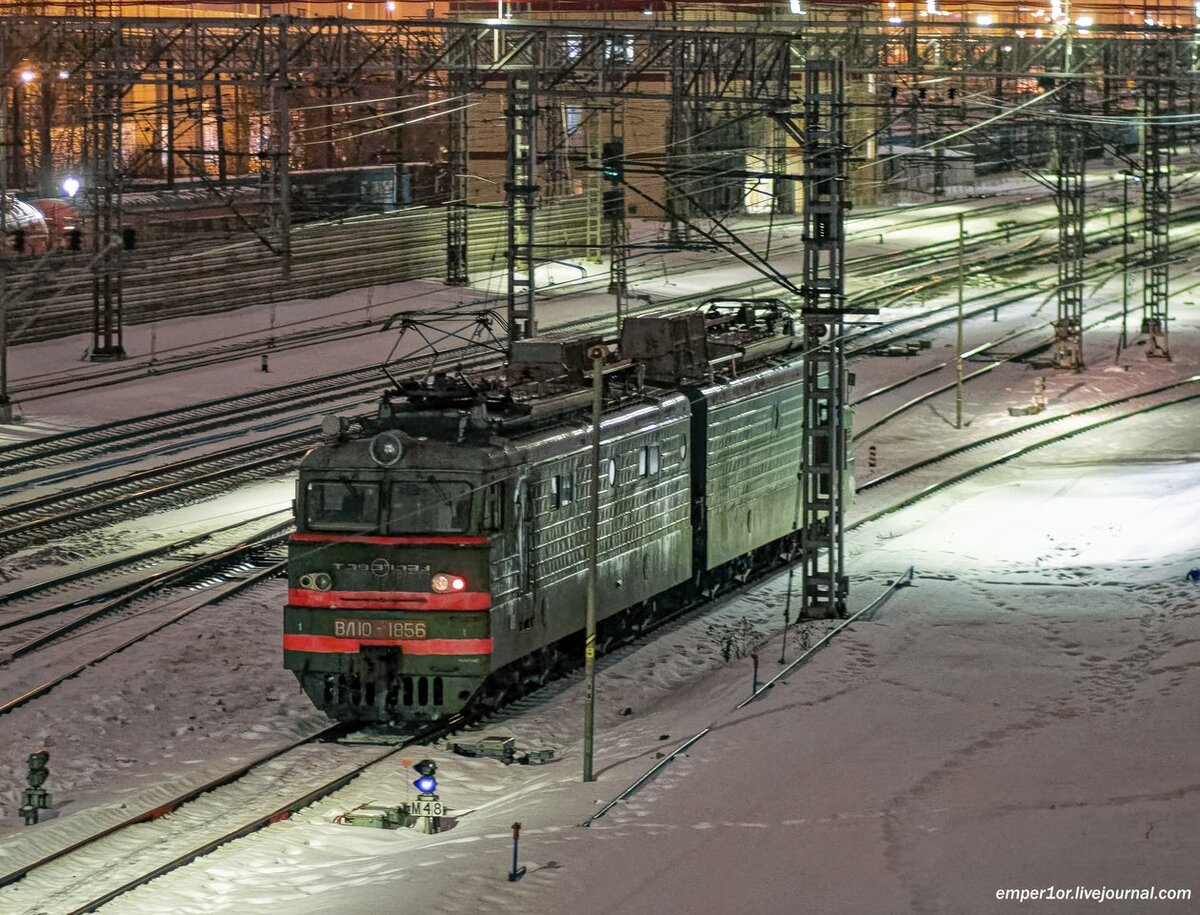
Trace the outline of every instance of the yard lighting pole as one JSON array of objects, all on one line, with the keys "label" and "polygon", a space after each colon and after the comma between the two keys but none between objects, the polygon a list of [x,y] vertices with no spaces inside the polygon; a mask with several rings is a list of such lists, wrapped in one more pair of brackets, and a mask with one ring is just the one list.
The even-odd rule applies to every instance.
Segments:
[{"label": "yard lighting pole", "polygon": [[1133,174],[1128,170],[1121,170],[1123,189],[1123,244],[1122,297],[1122,325],[1117,350],[1118,359],[1122,350],[1128,346],[1127,331],[1129,296],[1129,247],[1130,243],[1128,210],[1129,204],[1129,184]]},{"label": "yard lighting pole", "polygon": [[591,480],[589,496],[589,527],[587,555],[585,639],[585,669],[586,691],[585,696],[583,782],[594,781],[593,765],[595,680],[596,610],[596,589],[598,570],[598,547],[601,427],[603,408],[603,365],[608,351],[602,343],[588,348],[588,355],[592,362],[592,415],[593,437],[591,452]]},{"label": "yard lighting pole", "polygon": [[965,241],[964,214],[960,212],[957,217],[958,221],[958,247],[957,320],[956,375],[956,429],[962,429],[963,399],[963,325],[964,303],[965,261]]},{"label": "yard lighting pole", "polygon": [[8,391],[8,311],[7,278],[9,240],[7,232],[8,192],[8,94],[9,90],[6,72],[0,84],[0,423],[11,423],[13,417],[11,400]]}]

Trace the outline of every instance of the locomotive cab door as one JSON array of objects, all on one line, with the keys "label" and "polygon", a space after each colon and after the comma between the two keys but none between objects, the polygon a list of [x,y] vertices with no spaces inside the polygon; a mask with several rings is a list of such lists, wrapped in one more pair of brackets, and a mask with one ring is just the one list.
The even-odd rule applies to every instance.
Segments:
[{"label": "locomotive cab door", "polygon": [[516,541],[516,552],[518,595],[514,610],[513,627],[517,629],[527,628],[533,619],[536,587],[536,564],[535,559],[533,494],[527,477],[518,477],[514,490],[513,518]]}]

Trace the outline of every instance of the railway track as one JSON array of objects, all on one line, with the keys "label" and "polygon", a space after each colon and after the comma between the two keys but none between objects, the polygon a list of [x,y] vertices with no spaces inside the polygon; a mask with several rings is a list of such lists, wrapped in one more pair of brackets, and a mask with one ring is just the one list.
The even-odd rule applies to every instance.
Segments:
[{"label": "railway track", "polygon": [[[115,643],[91,652],[81,660],[82,650],[71,652],[67,657],[67,668],[7,699],[0,701],[0,716],[6,715],[49,693],[58,686],[89,668],[103,662],[165,628],[176,623],[197,612],[222,601],[282,572],[286,562],[284,532],[246,546],[238,556],[231,553],[225,557],[221,569],[211,574],[211,585],[200,598],[179,609],[169,605],[154,612],[154,620],[128,635],[125,626],[114,633]],[[50,642],[62,638],[75,629],[99,619],[117,608],[101,607],[87,618],[55,634],[53,638],[41,637],[24,654],[40,649]],[[142,613],[130,619],[139,619]],[[146,613],[157,610],[151,607]]]},{"label": "railway track", "polygon": [[[128,506],[162,507],[211,495],[232,485],[288,470],[320,438],[314,424],[245,444],[75,487],[70,490],[0,507],[0,530],[8,552],[98,522],[115,520],[128,513]],[[182,450],[180,425],[190,423],[201,436],[218,424],[228,425],[242,409],[256,421],[282,410],[293,425],[315,417],[317,412],[297,413],[298,404],[313,409],[335,403],[352,410],[374,399],[378,384],[363,381],[364,369],[313,379],[299,402],[289,385],[266,394],[241,396],[228,401],[212,401],[181,411],[166,411],[136,420],[128,433],[117,423],[91,429],[0,450],[0,466],[21,467],[21,460],[61,460],[74,451],[114,446],[114,442],[171,439],[170,451]],[[916,316],[908,316],[867,328],[853,335],[858,341],[889,332],[888,343],[952,322],[954,306],[942,306]],[[429,364],[430,356],[417,355],[396,360],[393,366],[414,373]],[[607,317],[565,322],[561,327],[602,329],[610,325]],[[989,291],[973,315],[1020,301],[1022,296],[994,302]],[[690,303],[744,287],[740,282],[724,289],[679,298]],[[1046,257],[1048,250],[1039,249],[1014,260],[1011,253],[1002,254],[1008,264]],[[851,349],[850,356],[867,352],[879,343],[860,343]],[[465,345],[441,358],[460,358],[471,351]],[[355,402],[348,389],[371,394],[370,398]],[[53,478],[90,474],[86,467]],[[30,486],[43,481],[25,479],[19,485]],[[932,315],[934,322],[920,323]],[[662,308],[664,302],[646,308]],[[136,454],[125,462],[141,459]],[[879,294],[890,295],[885,286]]]},{"label": "railway track", "polygon": [[[351,320],[344,324],[317,328],[280,329],[266,338],[259,335],[253,339],[223,342],[220,346],[199,352],[192,348],[163,352],[153,356],[136,356],[117,365],[89,369],[82,380],[75,380],[79,373],[50,373],[29,377],[13,386],[12,392],[20,401],[31,401],[67,393],[78,393],[124,381],[144,379],[150,373],[163,374],[287,351],[337,339],[348,340],[378,332],[383,320]],[[568,281],[555,285],[542,301],[551,301],[564,295],[598,291],[608,286],[605,274]],[[849,265],[864,273],[874,274],[884,269],[895,269],[895,254],[872,254],[850,259]],[[907,269],[923,260],[935,261],[942,255],[952,255],[956,241],[934,243],[907,261]],[[969,243],[970,248],[979,248],[1007,237],[1011,229],[994,229],[975,235]],[[888,231],[938,223],[946,218],[940,214],[902,220],[888,227]],[[977,218],[1010,209],[1010,204],[996,204],[974,209],[970,217]],[[658,275],[659,270],[633,266],[631,280],[652,279]],[[502,299],[480,295],[472,303],[480,307],[502,305]],[[792,241],[777,248],[774,256],[799,253],[800,246]],[[1023,224],[1022,229],[1045,228],[1053,223],[1049,218]],[[873,228],[849,232],[849,238],[862,238],[880,234]],[[799,219],[775,220],[773,228],[783,229],[799,224]],[[769,231],[767,226],[744,228],[740,234],[747,235]],[[347,316],[356,315],[364,309],[359,306],[342,313]],[[368,306],[375,309],[387,309],[387,302]],[[721,254],[717,259],[730,260],[733,255]],[[942,208],[945,204],[937,203],[929,208]],[[878,219],[877,213],[862,218]],[[670,302],[659,302],[656,307],[662,307]]]},{"label": "railway track", "polygon": [[[856,490],[857,499],[855,508],[864,514],[846,527],[851,530],[890,514],[984,471],[1001,465],[1031,452],[1057,443],[1072,437],[1155,411],[1200,399],[1200,392],[1194,389],[1200,382],[1200,374],[1191,377],[1042,419],[956,446],[876,477],[859,485]],[[897,480],[918,475],[923,471],[937,469],[940,465],[959,456],[989,449],[1000,452],[979,463],[932,480],[917,479],[917,493],[885,506],[875,507],[861,496]],[[1047,437],[1037,437],[1036,433],[1050,426],[1064,424],[1070,427]],[[1127,412],[1118,412],[1117,408],[1146,398],[1160,398]],[[1181,389],[1187,392],[1177,397],[1159,397]],[[1096,413],[1100,418],[1088,421]]]},{"label": "railway track", "polygon": [[[60,602],[0,619],[0,641],[0,664],[30,654],[95,621],[109,617],[139,601],[172,589],[193,593],[196,589],[213,584],[233,569],[255,560],[257,554],[267,551],[292,529],[290,517],[233,544],[216,543],[207,553],[189,560],[177,558],[175,566],[143,574],[139,580],[122,582],[98,591],[72,597]],[[207,532],[158,549],[154,558],[176,554],[198,543],[241,528],[252,522],[240,522],[212,532]],[[54,580],[16,594],[16,598],[25,598],[64,587],[62,580]],[[82,610],[65,622],[46,622]],[[260,521],[283,514],[277,511],[251,520]],[[14,594],[0,595],[5,603],[14,600]],[[105,563],[107,573],[118,567],[117,563]],[[145,558],[138,558],[124,567],[145,563]],[[73,583],[80,576],[71,576]]]},{"label": "railway track", "polygon": [[[261,797],[266,792],[251,775],[270,763],[297,753],[330,736],[336,729],[327,729],[280,748],[160,804],[105,827],[92,836],[46,851],[38,848],[33,857],[0,878],[0,888],[8,888],[6,900],[19,905],[28,897],[31,912],[50,902],[72,913],[91,912],[132,890],[193,861],[215,849],[257,831],[341,789],[371,767],[393,757],[419,740],[415,736],[386,749],[359,748],[363,757],[347,764],[345,755],[331,762],[328,753],[314,758],[315,764],[303,755],[305,775],[293,784],[294,769],[278,777],[262,776],[272,791],[281,786],[292,791],[287,802]],[[1147,412],[1199,399],[1200,393],[1193,392],[1065,431],[987,460],[850,523],[852,531],[962,481],[1038,448]],[[1089,413],[1200,381],[1197,377],[1086,409]],[[947,458],[948,453],[921,463],[927,467]],[[257,804],[246,810],[247,797]],[[424,734],[419,741],[428,742],[430,734]],[[1059,416],[1036,425],[1064,418]]]},{"label": "railway track", "polygon": [[453,732],[462,722],[452,719],[406,736],[393,737],[384,748],[372,743],[335,743],[350,730],[341,724],[329,725],[183,790],[164,800],[156,800],[127,816],[111,817],[98,830],[82,838],[51,836],[5,857],[16,857],[21,863],[0,878],[0,899],[5,911],[54,912],[82,913],[93,911],[138,887],[182,867],[220,847],[280,821],[343,788],[371,768],[394,758],[410,747],[429,743]]},{"label": "railway track", "polygon": [[[227,428],[230,421],[247,422],[274,419],[284,411],[313,410],[333,404],[338,400],[376,392],[381,384],[377,365],[328,374],[235,397],[214,399],[177,410],[164,410],[129,421],[114,422],[44,437],[33,441],[0,446],[0,469],[13,476],[40,468],[134,447],[147,447],[159,442],[177,443],[182,436]],[[693,305],[715,296],[732,296],[759,284],[761,279],[734,283],[698,294],[684,295],[635,307],[630,313]],[[604,329],[611,324],[608,316],[558,323],[546,329]],[[429,363],[427,358],[416,356],[393,361],[388,367],[414,371]],[[876,297],[891,297],[897,287],[884,284],[861,301],[866,305]],[[915,261],[935,264],[940,258],[939,246],[932,246]],[[1007,259],[1010,266],[1027,262],[1028,258],[1013,259],[1010,252],[993,257]],[[861,261],[893,262],[893,255],[873,255]],[[0,488],[0,494],[31,485],[30,480]],[[455,358],[468,351],[465,346],[445,353],[445,358]],[[860,332],[866,337],[878,333],[884,328],[867,328]],[[982,246],[990,242],[990,233],[983,234],[976,243]],[[903,321],[916,322],[920,316],[910,316]],[[907,261],[905,271],[911,271],[914,261]]]}]

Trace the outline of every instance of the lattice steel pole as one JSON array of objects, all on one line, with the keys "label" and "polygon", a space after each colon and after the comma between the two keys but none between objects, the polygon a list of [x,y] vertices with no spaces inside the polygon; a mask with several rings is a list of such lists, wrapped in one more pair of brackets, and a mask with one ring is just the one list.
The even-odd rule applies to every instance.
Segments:
[{"label": "lattice steel pole", "polygon": [[12,404],[8,389],[8,309],[7,274],[9,263],[9,243],[7,225],[8,162],[9,158],[8,123],[9,67],[2,37],[0,39],[0,424],[11,424],[13,416]]},{"label": "lattice steel pole", "polygon": [[692,152],[694,127],[693,108],[688,99],[687,57],[688,49],[684,42],[676,41],[673,46],[670,105],[668,119],[668,149],[666,160],[668,170],[665,193],[668,205],[669,243],[676,248],[686,247],[690,241],[690,203],[687,192],[697,193],[697,189],[687,187],[688,178],[682,176],[694,163]]},{"label": "lattice steel pole", "polygon": [[448,197],[446,208],[446,285],[465,285],[469,283],[468,249],[469,227],[468,221],[469,125],[469,114],[464,97],[468,84],[465,63],[470,57],[464,49],[455,55],[448,76],[451,95],[447,145]]},{"label": "lattice steel pole", "polygon": [[1146,357],[1170,359],[1169,340],[1169,290],[1171,252],[1169,231],[1171,220],[1171,170],[1175,129],[1171,122],[1175,101],[1175,86],[1173,78],[1174,51],[1169,42],[1165,48],[1152,41],[1146,46],[1148,78],[1143,82],[1146,119],[1144,153],[1142,163],[1143,243],[1144,292],[1141,332],[1149,336]]},{"label": "lattice steel pole", "polygon": [[848,150],[845,143],[845,69],[842,61],[808,60],[805,67],[804,123],[804,259],[802,293],[807,355],[805,364],[801,483],[802,517],[802,616],[835,617],[844,615],[849,582],[844,570],[844,518],[849,480],[846,425],[846,384],[843,327],[844,310],[845,220],[847,193]]},{"label": "lattice steel pole", "polygon": [[92,361],[120,360],[125,357],[123,345],[120,244],[121,230],[121,127],[123,108],[123,63],[121,51],[122,25],[110,24],[111,32],[103,38],[104,44],[92,61],[88,133],[90,137],[88,197],[92,209],[91,216],[93,335],[90,357]]},{"label": "lattice steel pole", "polygon": [[508,103],[505,111],[508,137],[506,161],[507,244],[507,313],[510,342],[536,335],[534,231],[537,187],[536,180],[536,92],[534,70],[521,74],[510,74],[508,78]]},{"label": "lattice steel pole", "polygon": [[[280,258],[281,280],[285,283],[290,282],[292,254],[291,245],[291,177],[290,173],[291,141],[290,86],[288,74],[289,49],[288,16],[280,16],[275,19],[277,26],[277,67],[272,85],[273,117],[270,134],[271,189],[277,248]],[[272,310],[272,333],[274,329],[274,311]]]},{"label": "lattice steel pole", "polygon": [[[628,290],[628,235],[623,186],[606,191],[605,220],[608,230],[610,264],[608,292],[614,296],[618,331],[622,326]],[[623,160],[624,155],[624,104],[618,99],[613,99],[610,115],[610,148]],[[606,162],[602,164],[606,170],[614,169],[623,176],[623,161],[616,163]]]},{"label": "lattice steel pole", "polygon": [[1085,133],[1068,116],[1085,111],[1083,77],[1073,78],[1068,75],[1061,81],[1058,94],[1059,112],[1063,116],[1056,129],[1057,161],[1055,199],[1058,215],[1058,254],[1057,319],[1054,324],[1055,336],[1053,357],[1056,367],[1078,371],[1083,368],[1082,330],[1085,240],[1085,184],[1086,150]]}]

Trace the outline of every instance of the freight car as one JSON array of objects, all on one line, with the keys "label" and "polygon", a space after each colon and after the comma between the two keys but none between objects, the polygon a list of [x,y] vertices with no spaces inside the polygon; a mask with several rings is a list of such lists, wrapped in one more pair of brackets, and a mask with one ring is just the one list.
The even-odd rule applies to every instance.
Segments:
[{"label": "freight car", "polygon": [[[336,440],[313,450],[301,464],[296,499],[296,532],[290,541],[283,657],[313,702],[335,719],[401,725],[449,716],[473,702],[496,702],[541,682],[581,652],[590,516],[590,347],[597,340],[543,337],[517,342],[503,374],[477,377],[438,375],[398,385],[383,396],[375,416],[353,424],[334,416],[327,430]],[[797,510],[804,363],[796,323],[780,306],[743,305],[627,319],[617,352],[604,368],[605,403],[600,448],[597,603],[601,644],[642,628],[701,593],[712,594],[792,555],[798,547]]]}]

